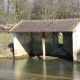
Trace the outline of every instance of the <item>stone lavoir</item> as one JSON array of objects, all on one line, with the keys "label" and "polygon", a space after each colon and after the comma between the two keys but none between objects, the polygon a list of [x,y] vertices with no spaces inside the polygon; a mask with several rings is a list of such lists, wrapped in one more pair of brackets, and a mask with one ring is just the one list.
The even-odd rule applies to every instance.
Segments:
[{"label": "stone lavoir", "polygon": [[[39,55],[43,55],[43,59],[45,60],[46,59],[46,55],[61,57],[63,57],[67,56],[69,58],[73,59],[73,61],[80,61],[79,59],[80,53],[80,19],[76,18],[74,19],[61,19],[45,20],[23,20],[21,21],[13,27],[13,28],[9,31],[13,33],[14,43],[14,56],[17,57],[26,56],[28,57],[29,55],[33,56],[37,55],[39,58]],[[61,35],[62,40],[62,43],[59,43],[59,38]],[[58,34],[62,34],[60,35]]]}]

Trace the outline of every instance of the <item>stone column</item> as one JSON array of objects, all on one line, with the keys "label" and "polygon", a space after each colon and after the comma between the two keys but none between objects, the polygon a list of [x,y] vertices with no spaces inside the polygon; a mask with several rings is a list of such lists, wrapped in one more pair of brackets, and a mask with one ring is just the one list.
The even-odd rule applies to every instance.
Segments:
[{"label": "stone column", "polygon": [[43,56],[43,60],[45,60],[46,51],[45,48],[45,40],[44,33],[42,33],[42,44]]}]

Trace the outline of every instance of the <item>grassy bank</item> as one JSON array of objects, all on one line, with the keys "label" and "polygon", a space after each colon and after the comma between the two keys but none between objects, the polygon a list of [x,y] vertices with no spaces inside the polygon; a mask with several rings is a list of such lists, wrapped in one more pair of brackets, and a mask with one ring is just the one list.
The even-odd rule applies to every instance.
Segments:
[{"label": "grassy bank", "polygon": [[[10,51],[8,47],[9,44],[12,43],[13,43],[13,35],[8,33],[1,33],[0,36],[0,55],[4,55],[6,56],[7,54],[7,57],[10,53],[11,56]],[[2,56],[0,56],[0,57],[1,57]]]}]

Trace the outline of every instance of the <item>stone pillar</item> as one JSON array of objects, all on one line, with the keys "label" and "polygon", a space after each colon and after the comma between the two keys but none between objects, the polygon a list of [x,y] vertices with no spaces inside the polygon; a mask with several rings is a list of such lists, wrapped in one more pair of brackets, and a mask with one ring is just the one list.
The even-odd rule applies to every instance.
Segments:
[{"label": "stone pillar", "polygon": [[44,33],[42,33],[42,43],[43,55],[43,60],[45,60],[46,53],[45,46],[45,42]]},{"label": "stone pillar", "polygon": [[76,63],[76,61],[80,62],[80,22],[73,31],[73,59]]},{"label": "stone pillar", "polygon": [[46,61],[43,61],[43,80],[46,80],[47,78],[47,70]]},{"label": "stone pillar", "polygon": [[74,32],[73,35],[73,59],[76,63],[77,59],[77,41],[76,38],[77,40],[76,33],[77,32]]}]

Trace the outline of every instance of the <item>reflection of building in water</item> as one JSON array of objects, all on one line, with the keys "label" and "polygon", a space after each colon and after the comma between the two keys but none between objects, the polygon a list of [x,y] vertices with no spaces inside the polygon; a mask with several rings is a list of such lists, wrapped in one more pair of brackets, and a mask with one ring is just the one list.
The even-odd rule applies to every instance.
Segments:
[{"label": "reflection of building in water", "polygon": [[46,80],[47,76],[47,72],[46,61],[43,61],[43,76],[44,80]]},{"label": "reflection of building in water", "polygon": [[31,60],[23,59],[21,60],[15,60],[15,65],[14,63],[15,67],[15,80],[48,80],[50,78],[51,80],[60,79],[66,80],[64,79],[69,80],[80,80],[80,64],[78,64],[74,63],[74,64],[70,62],[61,60],[57,60],[49,61],[45,62],[47,61],[37,60]]},{"label": "reflection of building in water", "polygon": [[22,76],[24,75],[24,71],[23,70],[27,62],[27,59],[22,59],[20,60],[15,60],[15,72],[16,80],[22,80]]},{"label": "reflection of building in water", "polygon": [[74,63],[73,76],[73,80],[80,80],[80,65],[79,65],[76,63]]},{"label": "reflection of building in water", "polygon": [[17,80],[15,79],[14,70],[14,63],[13,59],[0,59],[0,80],[14,80],[12,79]]},{"label": "reflection of building in water", "polygon": [[64,75],[64,66],[65,65],[61,64],[59,66],[59,73],[60,75]]},{"label": "reflection of building in water", "polygon": [[[30,58],[28,61],[27,59],[17,60],[15,61],[15,76],[16,76],[16,80],[23,80],[24,79],[24,80],[36,80],[37,78],[40,78],[40,80],[42,80],[42,79],[45,80],[45,76],[43,77],[43,70],[44,70],[44,75],[46,75],[46,72],[45,72],[46,71],[46,67],[44,62],[44,67],[43,67],[43,61],[40,61],[40,60],[31,60]],[[43,78],[41,79],[41,78]],[[44,69],[43,68],[44,68]]]}]

